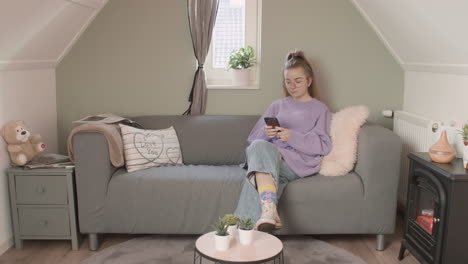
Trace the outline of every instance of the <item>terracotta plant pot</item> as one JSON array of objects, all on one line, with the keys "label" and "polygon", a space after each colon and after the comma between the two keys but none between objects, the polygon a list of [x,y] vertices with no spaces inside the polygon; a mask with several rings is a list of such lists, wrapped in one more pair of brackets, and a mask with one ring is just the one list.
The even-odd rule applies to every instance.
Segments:
[{"label": "terracotta plant pot", "polygon": [[440,163],[450,163],[456,156],[456,152],[454,148],[452,147],[448,141],[446,131],[443,131],[438,141],[432,146],[431,147],[429,151],[429,155],[432,161]]}]

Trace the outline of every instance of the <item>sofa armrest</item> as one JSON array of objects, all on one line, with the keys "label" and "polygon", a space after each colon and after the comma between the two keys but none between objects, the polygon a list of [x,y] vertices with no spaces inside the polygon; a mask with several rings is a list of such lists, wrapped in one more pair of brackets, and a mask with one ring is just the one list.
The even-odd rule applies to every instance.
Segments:
[{"label": "sofa armrest", "polygon": [[85,233],[97,233],[100,227],[103,223],[105,201],[109,182],[114,172],[118,169],[111,164],[109,154],[108,144],[105,138],[102,134],[93,132],[76,133],[73,138],[73,145],[75,161],[75,176],[78,207],[79,222],[80,232]]},{"label": "sofa armrest", "polygon": [[366,125],[361,128],[358,140],[358,144],[357,163],[355,168],[355,172],[360,175],[363,182],[365,203],[370,215],[366,216],[373,218],[372,221],[376,221],[381,224],[381,234],[394,232],[394,224],[395,220],[400,166],[402,144],[399,136],[387,129],[379,125]]}]

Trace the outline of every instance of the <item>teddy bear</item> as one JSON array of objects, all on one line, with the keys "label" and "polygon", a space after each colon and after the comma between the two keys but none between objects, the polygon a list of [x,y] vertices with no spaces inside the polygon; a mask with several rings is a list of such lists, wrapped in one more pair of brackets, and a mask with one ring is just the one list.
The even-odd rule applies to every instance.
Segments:
[{"label": "teddy bear", "polygon": [[12,163],[22,166],[29,162],[34,157],[38,154],[45,150],[45,146],[40,135],[36,135],[32,136],[26,127],[24,121],[18,120],[8,122],[0,131],[0,134],[8,145],[7,147],[10,157]]}]

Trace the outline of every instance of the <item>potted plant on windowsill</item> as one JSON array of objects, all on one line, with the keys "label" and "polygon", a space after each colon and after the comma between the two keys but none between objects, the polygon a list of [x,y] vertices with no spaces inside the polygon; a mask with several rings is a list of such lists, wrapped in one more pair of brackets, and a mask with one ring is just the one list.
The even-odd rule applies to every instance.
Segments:
[{"label": "potted plant on windowsill", "polygon": [[251,219],[247,217],[242,219],[239,222],[239,240],[242,245],[248,245],[252,244],[254,231],[253,232],[254,225]]},{"label": "potted plant on windowsill", "polygon": [[228,226],[227,231],[229,234],[230,239],[233,239],[235,236],[237,229],[238,218],[233,214],[226,214],[222,219]]},{"label": "potted plant on windowsill", "polygon": [[251,69],[256,63],[256,61],[253,48],[250,45],[245,48],[241,48],[232,52],[229,58],[227,69],[232,69],[232,84],[235,86],[243,86],[249,84],[250,74]]},{"label": "potted plant on windowsill", "polygon": [[219,218],[217,222],[213,225],[213,227],[215,231],[215,249],[219,251],[225,251],[229,249],[229,245],[230,241],[229,233],[227,231],[228,225],[221,219],[223,218]]}]

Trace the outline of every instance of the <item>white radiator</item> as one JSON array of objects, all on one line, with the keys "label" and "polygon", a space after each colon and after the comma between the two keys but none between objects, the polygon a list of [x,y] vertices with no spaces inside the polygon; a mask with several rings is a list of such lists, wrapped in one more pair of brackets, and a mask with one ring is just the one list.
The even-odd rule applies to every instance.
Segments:
[{"label": "white radiator", "polygon": [[442,132],[446,130],[449,143],[455,148],[455,149],[459,158],[463,156],[463,141],[460,133],[460,129],[452,125],[444,125],[443,122],[434,120],[407,112],[403,111],[395,111],[394,116],[394,132],[401,137],[403,145],[401,158],[400,177],[398,192],[398,200],[401,206],[406,205],[406,192],[408,180],[409,162],[407,155],[411,152],[428,152],[430,147],[439,139]]},{"label": "white radiator", "polygon": [[440,126],[440,122],[437,122],[430,119],[407,112],[401,111],[395,111],[394,116],[394,124],[393,131],[400,136],[403,144],[401,157],[400,178],[398,189],[398,200],[401,205],[406,205],[406,192],[408,180],[409,162],[407,155],[411,152],[427,152],[437,139],[438,129],[433,133],[433,128]]}]

